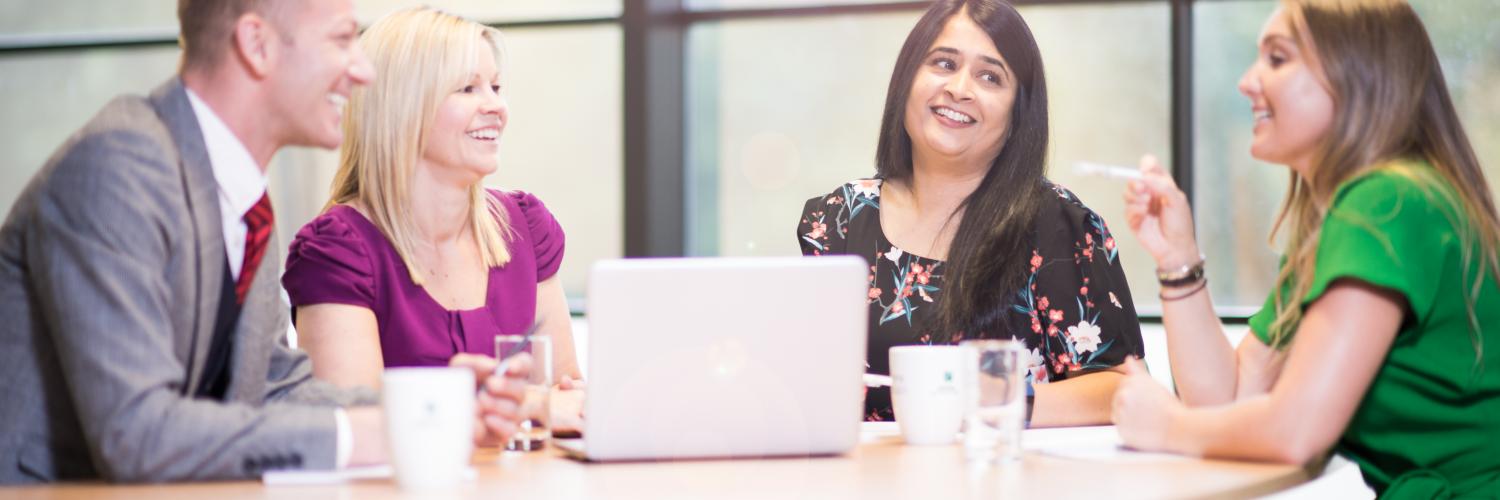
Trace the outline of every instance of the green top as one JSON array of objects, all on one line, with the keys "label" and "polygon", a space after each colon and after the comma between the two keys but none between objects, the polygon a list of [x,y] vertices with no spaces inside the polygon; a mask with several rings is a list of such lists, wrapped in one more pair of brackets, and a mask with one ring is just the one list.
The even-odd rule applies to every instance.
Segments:
[{"label": "green top", "polygon": [[[1366,480],[1381,496],[1419,498],[1472,495],[1500,498],[1500,288],[1487,273],[1474,308],[1484,353],[1477,365],[1464,289],[1474,280],[1481,255],[1478,245],[1472,247],[1471,263],[1462,274],[1462,248],[1455,227],[1469,227],[1455,191],[1426,161],[1394,162],[1339,186],[1322,228],[1312,286],[1300,303],[1304,308],[1321,296],[1336,279],[1352,278],[1399,293],[1410,307],[1389,353],[1335,449],[1359,465]],[[1275,314],[1274,294],[1249,322],[1254,334],[1269,345],[1269,329]]]}]

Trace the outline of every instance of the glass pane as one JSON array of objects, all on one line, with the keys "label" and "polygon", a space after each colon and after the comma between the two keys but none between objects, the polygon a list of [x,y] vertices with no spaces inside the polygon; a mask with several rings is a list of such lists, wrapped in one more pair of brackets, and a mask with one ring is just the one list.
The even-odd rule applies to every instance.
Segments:
[{"label": "glass pane", "polygon": [[746,9],[777,8],[861,4],[890,3],[891,0],[686,0],[685,5],[692,10],[713,10]]},{"label": "glass pane", "polygon": [[114,97],[122,93],[145,94],[168,79],[176,70],[179,52],[175,46],[165,45],[158,47],[105,49],[63,52],[32,52],[0,56],[0,110],[0,153],[0,213],[8,214],[11,206],[28,181],[58,147]]},{"label": "glass pane", "polygon": [[1198,3],[1194,11],[1194,83],[1195,139],[1194,206],[1201,250],[1207,258],[1208,283],[1221,314],[1249,315],[1263,302],[1276,275],[1277,255],[1267,243],[1268,235],[1289,177],[1285,168],[1256,161],[1248,155],[1251,136],[1250,101],[1237,90],[1237,81],[1257,55],[1256,40],[1263,23],[1278,3],[1273,0],[1228,0]]},{"label": "glass pane", "polygon": [[176,2],[160,0],[111,0],[105,8],[99,2],[87,0],[54,0],[50,1],[16,1],[0,3],[0,38],[9,35],[36,34],[128,33],[147,32],[162,36],[173,36],[177,31]]},{"label": "glass pane", "polygon": [[615,24],[506,30],[506,52],[511,78],[506,82],[511,124],[504,130],[499,171],[490,181],[491,186],[528,191],[542,199],[564,227],[567,236],[566,255],[560,275],[569,297],[583,297],[588,273],[595,260],[623,256],[623,94],[622,30]]},{"label": "glass pane", "polygon": [[[176,2],[164,0],[110,0],[108,8],[101,8],[99,2],[88,0],[55,0],[51,1],[17,1],[0,3],[0,41],[7,35],[70,33],[128,33],[145,32],[163,36],[172,36],[177,32]],[[441,8],[477,21],[488,23],[607,17],[619,17],[623,0],[447,0],[436,4]],[[358,0],[356,6],[358,19],[366,24],[396,9],[433,3],[420,0]]]},{"label": "glass pane", "polygon": [[[1267,243],[1272,222],[1286,189],[1288,175],[1285,167],[1260,163],[1249,156],[1251,125],[1248,100],[1236,90],[1237,81],[1256,55],[1255,41],[1263,23],[1278,3],[1272,0],[1236,0],[1198,3],[1195,9],[1194,67],[1196,138],[1195,202],[1201,245],[1209,260],[1210,285],[1224,313],[1250,314],[1263,303],[1274,279],[1280,248],[1273,248]],[[1441,62],[1461,120],[1495,191],[1500,168],[1500,116],[1500,42],[1500,0],[1419,0],[1411,2],[1425,23]]]},{"label": "glass pane", "polygon": [[804,200],[829,192],[845,181],[873,175],[874,152],[888,78],[901,44],[920,12],[857,16],[737,21],[695,25],[689,30],[688,93],[689,189],[689,244],[691,253],[702,255],[799,255],[794,231]]},{"label": "glass pane", "polygon": [[[843,182],[873,175],[873,158],[886,87],[900,45],[921,12],[817,18],[728,21],[696,26],[689,32],[689,242],[694,254],[751,255],[797,255],[794,227],[805,199],[829,192]],[[1073,190],[1113,226],[1130,282],[1135,285],[1138,307],[1147,312],[1156,306],[1153,268],[1122,222],[1122,183],[1073,177],[1068,166],[1077,159],[1131,164],[1142,152],[1169,152],[1168,9],[1165,3],[1129,3],[1111,5],[1035,6],[1022,9],[1042,49],[1048,73],[1053,138],[1050,177]]]},{"label": "glass pane", "polygon": [[445,0],[441,2],[418,0],[360,0],[356,3],[360,22],[368,23],[392,11],[402,8],[426,5],[431,5],[476,21],[489,23],[610,17],[619,17],[622,9],[622,0]]},{"label": "glass pane", "polygon": [[[567,237],[564,263],[559,275],[568,295],[575,299],[584,295],[588,271],[595,260],[623,256],[623,165],[621,29],[615,24],[585,26],[515,29],[505,31],[503,75],[510,120],[502,137],[499,171],[485,182],[490,187],[531,192],[541,199],[563,226]],[[294,147],[279,154],[271,170],[278,211],[278,230],[283,242],[289,242],[297,229],[317,215],[326,198],[338,162],[336,153]],[[579,78],[560,78],[559,67],[566,67]]]}]

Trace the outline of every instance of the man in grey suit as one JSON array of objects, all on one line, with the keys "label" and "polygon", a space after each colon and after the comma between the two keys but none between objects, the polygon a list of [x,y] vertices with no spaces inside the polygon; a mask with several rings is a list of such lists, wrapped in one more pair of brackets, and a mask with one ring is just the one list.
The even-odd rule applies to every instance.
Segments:
[{"label": "man in grey suit", "polygon": [[[264,193],[266,164],[286,144],[334,148],[341,142],[341,108],[351,89],[375,77],[358,46],[352,0],[179,0],[183,52],[182,72],[148,97],[118,97],[62,145],[22,193],[0,230],[0,431],[0,484],[99,478],[122,481],[164,481],[255,477],[270,469],[324,469],[385,461],[381,415],[370,390],[343,390],[312,379],[306,355],[284,344],[289,312],[279,293],[280,251],[271,230],[271,208]],[[479,390],[479,439],[492,442],[514,432],[520,383],[530,364],[522,359],[502,376],[490,376],[495,361],[471,357],[454,361],[475,371]]]}]

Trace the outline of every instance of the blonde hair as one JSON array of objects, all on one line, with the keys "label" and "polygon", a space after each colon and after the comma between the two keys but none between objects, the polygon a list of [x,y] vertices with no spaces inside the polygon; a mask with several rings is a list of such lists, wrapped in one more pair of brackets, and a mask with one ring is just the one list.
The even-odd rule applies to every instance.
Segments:
[{"label": "blonde hair", "polygon": [[[1333,195],[1339,185],[1375,170],[1393,171],[1414,181],[1429,196],[1462,212],[1447,214],[1459,239],[1471,340],[1476,350],[1476,364],[1482,358],[1483,342],[1474,308],[1486,274],[1500,281],[1500,224],[1483,172],[1453,107],[1439,63],[1421,20],[1404,0],[1283,0],[1297,44],[1315,57],[1335,103],[1334,120],[1316,155],[1308,177],[1292,172],[1289,190],[1272,231],[1273,237],[1287,228],[1286,263],[1278,274],[1274,290],[1275,316],[1269,331],[1273,346],[1282,346],[1302,318],[1301,300],[1312,286],[1320,233]],[[1403,160],[1426,160],[1435,174],[1397,166]],[[1467,275],[1477,257],[1477,274]]]},{"label": "blonde hair", "polygon": [[[488,43],[499,60],[499,31],[433,8],[420,7],[397,11],[378,20],[363,33],[359,42],[379,76],[370,85],[354,88],[349,100],[339,165],[325,211],[339,204],[358,202],[372,222],[389,239],[406,266],[414,283],[422,286],[425,277],[413,261],[414,245],[419,232],[410,216],[410,182],[419,159],[428,142],[428,132],[444,99],[471,78],[480,43]],[[511,258],[506,242],[511,233],[505,208],[478,183],[470,188],[469,226],[476,238],[484,265],[488,268],[504,266]]]}]

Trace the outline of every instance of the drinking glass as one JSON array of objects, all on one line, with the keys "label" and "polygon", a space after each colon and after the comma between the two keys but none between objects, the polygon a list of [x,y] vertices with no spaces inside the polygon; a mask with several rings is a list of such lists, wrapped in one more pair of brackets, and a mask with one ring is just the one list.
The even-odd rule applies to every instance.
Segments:
[{"label": "drinking glass", "polygon": [[525,387],[524,396],[519,409],[520,421],[519,429],[506,444],[506,449],[516,451],[535,451],[543,449],[550,438],[550,398],[552,382],[552,361],[550,339],[544,336],[526,334],[522,335],[497,335],[495,339],[496,359],[503,361],[510,357],[523,352],[531,354],[533,366]]},{"label": "drinking glass", "polygon": [[985,462],[998,462],[1018,459],[1021,455],[1021,438],[1026,409],[1026,386],[1027,358],[1024,343],[1016,340],[971,340],[962,342],[961,346],[969,350],[966,382],[969,400],[965,421],[964,443],[965,455],[970,461]]}]

